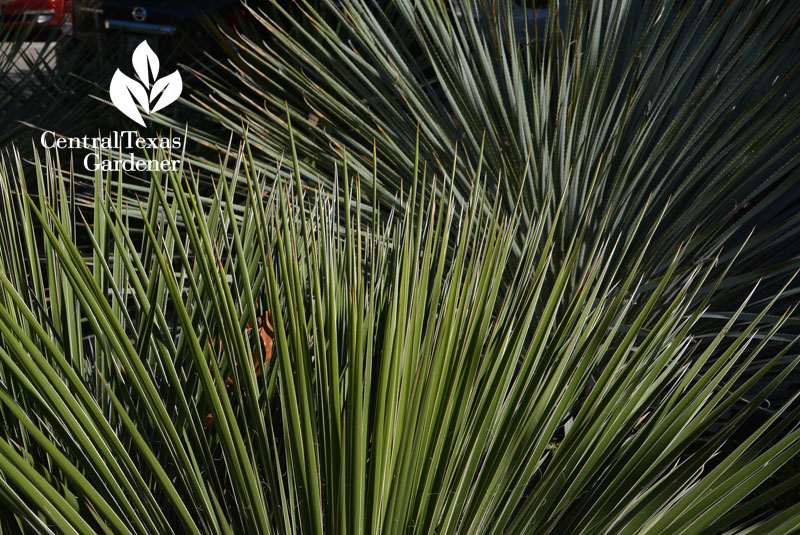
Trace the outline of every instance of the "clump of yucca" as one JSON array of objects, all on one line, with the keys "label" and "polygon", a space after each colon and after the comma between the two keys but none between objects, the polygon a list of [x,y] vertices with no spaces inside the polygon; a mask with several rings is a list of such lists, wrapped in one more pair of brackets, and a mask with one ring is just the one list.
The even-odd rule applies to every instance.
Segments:
[{"label": "clump of yucca", "polygon": [[[761,484],[800,451],[795,400],[773,411],[735,450],[720,454],[726,441],[797,363],[788,343],[751,378],[742,374],[788,317],[782,315],[766,333],[757,329],[770,302],[752,319],[735,315],[701,348],[691,338],[709,295],[697,296],[709,283],[710,267],[695,267],[657,312],[654,305],[675,281],[684,250],[677,251],[655,288],[642,295],[640,264],[648,246],[603,230],[588,234],[588,211],[557,262],[553,254],[563,203],[533,220],[519,241],[520,214],[484,209],[485,198],[477,186],[466,204],[453,201],[453,179],[409,172],[410,191],[401,197],[402,215],[382,213],[343,159],[336,194],[258,172],[246,146],[213,182],[212,196],[200,195],[198,174],[188,171],[149,174],[149,190],[131,203],[118,176],[95,174],[88,198],[72,187],[77,178],[48,159],[28,177],[5,161],[0,176],[0,416],[4,430],[0,445],[0,530],[11,533],[191,533],[198,534],[273,533],[788,533],[796,524],[798,504],[755,517],[763,502],[794,488],[797,477],[773,488]],[[630,270],[622,271],[620,261],[633,246],[640,251]],[[775,376],[765,388],[754,388],[767,373]],[[511,263],[513,245],[521,244],[516,262]],[[650,240],[658,228],[641,229]]]}]

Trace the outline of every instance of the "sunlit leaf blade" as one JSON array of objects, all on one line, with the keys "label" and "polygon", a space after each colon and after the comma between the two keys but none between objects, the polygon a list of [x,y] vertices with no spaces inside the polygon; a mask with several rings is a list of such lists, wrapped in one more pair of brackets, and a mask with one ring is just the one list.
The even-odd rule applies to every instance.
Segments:
[{"label": "sunlit leaf blade", "polygon": [[[294,121],[295,139],[301,153],[318,153],[313,159],[300,159],[306,181],[328,180],[347,146],[351,168],[369,180],[374,143],[381,169],[374,187],[381,201],[397,208],[397,193],[412,162],[418,131],[421,162],[438,171],[448,171],[455,152],[460,151],[453,178],[455,200],[462,204],[469,199],[478,160],[488,173],[489,188],[507,211],[518,208],[523,232],[554,205],[546,199],[548,192],[565,200],[553,253],[560,261],[580,220],[592,182],[596,191],[588,232],[596,238],[602,218],[610,211],[608,230],[626,235],[643,210],[646,226],[652,225],[659,209],[671,199],[650,254],[644,259],[645,289],[652,288],[680,243],[687,247],[678,273],[689,273],[697,265],[706,266],[723,245],[725,262],[757,229],[711,303],[713,313],[730,315],[745,297],[744,289],[764,277],[758,296],[767,300],[799,265],[800,191],[796,178],[800,159],[800,81],[798,61],[800,6],[792,2],[713,1],[709,2],[552,0],[544,10],[541,2],[471,1],[320,2],[305,0],[290,6],[278,1],[250,4],[249,16],[256,30],[227,31],[226,41],[235,43],[230,60],[207,59],[215,67],[198,74],[208,87],[192,92],[197,109],[238,134],[246,128],[258,161],[267,168],[283,154],[289,141],[284,127],[287,102]],[[640,236],[621,262],[628,266],[639,251]],[[193,136],[214,145],[210,132],[193,132]],[[579,266],[592,259],[580,254]],[[710,333],[721,325],[711,321]]]},{"label": "sunlit leaf blade", "polygon": [[[346,155],[331,180],[343,195],[305,187],[294,178],[304,154],[289,144],[288,179],[259,172],[246,142],[222,164],[227,173],[205,178],[189,171],[148,174],[150,189],[137,200],[137,220],[129,217],[118,176],[95,174],[92,209],[70,206],[77,177],[47,153],[36,167],[0,166],[0,503],[0,529],[12,533],[258,533],[685,533],[790,532],[798,508],[767,506],[798,487],[798,478],[771,479],[800,454],[797,393],[780,406],[765,404],[799,364],[794,342],[777,338],[793,317],[793,307],[764,322],[783,293],[754,304],[755,285],[705,344],[693,338],[715,289],[723,285],[732,265],[700,265],[681,275],[686,245],[671,253],[653,288],[642,289],[646,265],[670,209],[661,205],[653,223],[640,211],[629,234],[613,232],[610,211],[595,228],[591,190],[574,229],[565,222],[568,200],[560,198],[524,227],[519,212],[505,213],[500,200],[485,211],[487,194],[477,185],[463,204],[455,199],[452,176],[411,165],[396,214],[364,219],[370,196]],[[750,366],[769,346],[774,354],[751,375]],[[83,239],[73,234],[74,217],[85,220]],[[199,189],[210,179],[214,195],[203,198]],[[568,237],[565,249],[555,254],[562,231]]]}]

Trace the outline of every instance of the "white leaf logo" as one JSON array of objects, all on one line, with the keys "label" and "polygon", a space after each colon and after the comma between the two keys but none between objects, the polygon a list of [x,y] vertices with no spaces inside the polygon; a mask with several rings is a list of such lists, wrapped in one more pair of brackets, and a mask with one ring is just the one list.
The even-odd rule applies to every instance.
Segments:
[{"label": "white leaf logo", "polygon": [[159,67],[159,59],[149,46],[147,41],[142,41],[133,52],[132,61],[135,71],[138,77],[146,87],[150,88],[149,73],[151,73],[154,82],[157,78]]},{"label": "white leaf logo", "polygon": [[173,102],[180,96],[182,89],[182,81],[178,70],[169,75],[160,79],[155,82],[150,93],[150,103],[152,104],[156,97],[160,96],[156,104],[152,106],[151,113],[157,112]]},{"label": "white leaf logo", "polygon": [[113,104],[124,114],[139,124],[145,127],[145,124],[134,102],[134,98],[145,111],[145,113],[149,113],[149,102],[146,89],[136,81],[130,78],[117,69],[112,79],[110,87],[110,94]]},{"label": "white leaf logo", "polygon": [[[146,125],[136,104],[147,114],[157,112],[173,102],[179,97],[182,91],[182,80],[178,70],[158,80],[159,60],[146,41],[142,41],[133,52],[132,62],[137,76],[141,83],[127,76],[117,68],[110,85],[110,94],[112,102],[122,113],[142,126]],[[153,82],[151,88],[151,78]]]}]

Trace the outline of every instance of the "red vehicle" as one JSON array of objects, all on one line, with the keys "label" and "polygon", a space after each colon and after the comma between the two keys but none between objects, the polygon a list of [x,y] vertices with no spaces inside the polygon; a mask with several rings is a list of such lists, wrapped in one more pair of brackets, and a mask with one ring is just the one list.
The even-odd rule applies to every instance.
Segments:
[{"label": "red vehicle", "polygon": [[16,26],[21,25],[32,26],[36,29],[47,30],[59,29],[63,35],[73,35],[73,0],[0,0],[0,20],[3,26]]}]

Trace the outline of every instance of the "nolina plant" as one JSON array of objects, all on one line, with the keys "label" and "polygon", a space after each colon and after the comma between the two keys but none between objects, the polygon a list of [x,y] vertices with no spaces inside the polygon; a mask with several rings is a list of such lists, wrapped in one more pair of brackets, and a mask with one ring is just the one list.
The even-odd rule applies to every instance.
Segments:
[{"label": "nolina plant", "polygon": [[[800,44],[800,3],[741,0],[552,0],[540,24],[533,21],[534,0],[355,0],[336,2],[260,0],[246,1],[254,31],[228,31],[232,56],[200,75],[208,90],[192,90],[195,108],[239,134],[246,127],[258,159],[269,162],[279,158],[288,143],[284,112],[288,101],[301,153],[316,156],[300,163],[307,181],[331,177],[346,145],[351,167],[369,178],[374,145],[379,158],[378,199],[391,205],[412,163],[418,132],[421,158],[431,168],[448,170],[455,153],[460,153],[452,174],[456,201],[469,199],[475,167],[481,154],[492,202],[519,213],[520,238],[543,212],[561,204],[546,201],[548,193],[564,199],[553,254],[560,261],[585,214],[589,179],[595,182],[589,234],[599,230],[608,210],[613,213],[603,228],[626,235],[644,211],[645,228],[651,227],[666,205],[660,228],[639,268],[647,279],[642,289],[653,288],[679,244],[685,249],[679,273],[713,260],[722,245],[725,266],[755,228],[731,271],[733,283],[718,288],[702,321],[712,331],[720,327],[761,277],[757,298],[769,298],[800,265],[798,212],[790,207],[800,202],[797,178],[800,150],[800,64],[795,60]],[[638,236],[623,262],[634,262],[646,240]],[[196,131],[195,138],[207,142],[211,134]],[[579,255],[578,265],[593,259]]]},{"label": "nolina plant", "polygon": [[[679,248],[654,290],[640,294],[641,264],[657,226],[642,228],[644,244],[609,230],[608,215],[590,239],[586,206],[558,263],[552,254],[562,223],[563,201],[533,219],[519,240],[520,213],[485,209],[479,187],[465,204],[453,202],[453,177],[410,172],[400,217],[364,216],[375,192],[362,190],[345,157],[337,174],[344,196],[306,189],[296,182],[257,173],[246,144],[216,181],[212,199],[199,196],[199,177],[187,170],[150,173],[150,191],[128,206],[120,183],[97,172],[87,210],[76,210],[73,175],[48,156],[30,177],[6,159],[0,171],[0,493],[2,533],[125,534],[413,533],[660,534],[796,533],[800,503],[776,511],[762,505],[799,484],[796,476],[777,485],[764,482],[800,450],[796,399],[777,408],[735,446],[723,446],[797,363],[789,342],[751,378],[741,374],[785,321],[786,314],[758,337],[755,329],[770,304],[744,323],[737,312],[706,346],[696,346],[691,336],[708,297],[697,290],[714,286],[708,266],[696,266],[658,311],[654,306],[676,275],[684,250]],[[623,272],[621,260],[634,246],[639,252]],[[513,244],[520,243],[519,262],[508,264]],[[730,418],[723,418],[747,394],[747,403]],[[234,196],[233,181],[244,183],[244,195]],[[577,279],[577,290],[566,293],[568,279]],[[295,178],[300,164],[294,156],[290,165]],[[724,336],[737,321],[738,335]]]}]

